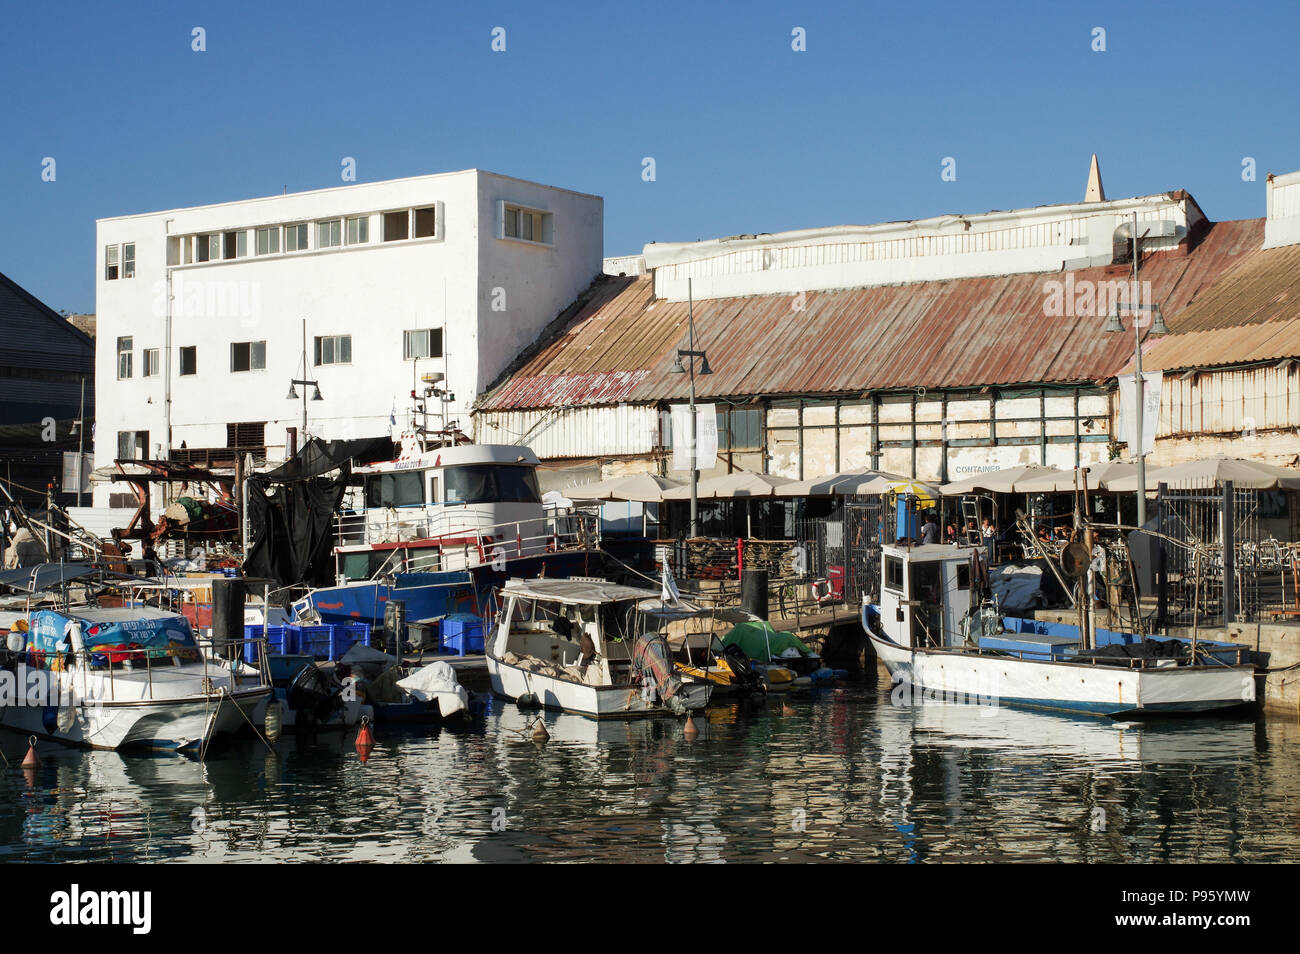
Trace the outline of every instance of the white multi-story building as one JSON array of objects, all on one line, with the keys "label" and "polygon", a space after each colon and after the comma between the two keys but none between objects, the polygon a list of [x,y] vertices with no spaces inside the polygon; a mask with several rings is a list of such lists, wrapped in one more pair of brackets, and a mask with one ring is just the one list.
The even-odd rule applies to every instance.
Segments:
[{"label": "white multi-story building", "polygon": [[[302,436],[303,393],[308,393],[306,435],[334,439],[389,435],[411,421],[411,392],[426,373],[442,371],[448,420],[467,427],[474,398],[603,270],[603,199],[477,170],[464,171],[100,220],[97,224],[96,466],[121,458],[230,459],[232,448],[277,461]],[[319,389],[297,385],[298,401],[286,398],[294,379],[316,381]],[[108,487],[96,490],[96,506],[108,504]]]}]

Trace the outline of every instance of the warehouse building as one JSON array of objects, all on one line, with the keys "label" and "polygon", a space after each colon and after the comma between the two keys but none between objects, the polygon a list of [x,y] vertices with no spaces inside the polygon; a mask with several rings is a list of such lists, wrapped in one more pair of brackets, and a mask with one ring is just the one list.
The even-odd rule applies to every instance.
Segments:
[{"label": "warehouse building", "polygon": [[[1119,451],[1113,407],[1114,376],[1132,359],[1134,336],[1106,334],[1107,320],[1118,305],[1157,303],[1170,323],[1225,274],[1261,248],[1263,221],[1211,222],[1186,191],[1107,201],[1095,163],[1084,202],[978,215],[949,215],[927,220],[737,236],[702,242],[646,246],[640,259],[618,259],[478,401],[474,416],[477,441],[526,443],[543,458],[551,488],[638,470],[673,475],[667,407],[687,400],[689,375],[673,373],[679,349],[688,349],[689,315],[694,317],[695,349],[705,352],[711,373],[695,375],[697,399],[717,406],[719,452],[714,473],[740,469],[801,478],[870,467],[940,482],[1025,462],[1070,467],[1104,460]],[[1135,253],[1140,264],[1137,291],[1129,284]]]}]

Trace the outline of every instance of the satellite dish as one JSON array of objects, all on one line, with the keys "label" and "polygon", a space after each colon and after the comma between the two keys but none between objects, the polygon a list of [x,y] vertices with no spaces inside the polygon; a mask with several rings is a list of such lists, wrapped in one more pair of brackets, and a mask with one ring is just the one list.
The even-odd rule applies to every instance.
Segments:
[{"label": "satellite dish", "polygon": [[444,374],[441,372],[433,371],[424,373],[421,377],[421,379],[424,383],[432,385],[436,384],[444,380]]}]

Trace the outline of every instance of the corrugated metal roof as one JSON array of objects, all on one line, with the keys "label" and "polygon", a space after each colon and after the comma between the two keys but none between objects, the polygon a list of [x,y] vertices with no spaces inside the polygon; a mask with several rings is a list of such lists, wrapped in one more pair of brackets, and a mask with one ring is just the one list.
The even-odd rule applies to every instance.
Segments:
[{"label": "corrugated metal roof", "polygon": [[[695,377],[698,398],[762,395],[830,394],[913,387],[948,388],[1096,380],[1114,375],[1131,355],[1131,338],[1102,332],[1104,318],[1044,315],[1045,282],[1065,280],[1066,272],[998,276],[869,288],[708,300],[695,303],[696,348],[707,351],[713,374]],[[655,300],[651,275],[607,280],[573,318],[512,375],[478,402],[482,410],[683,399],[687,392],[687,376],[670,374],[676,348],[687,348],[687,303]],[[1263,219],[1212,224],[1190,253],[1159,253],[1144,261],[1141,273],[1171,324],[1195,296],[1263,242]],[[1128,278],[1124,267],[1097,267],[1072,271],[1074,281],[1115,282]]]},{"label": "corrugated metal roof", "polygon": [[1252,252],[1236,264],[1171,322],[1172,335],[1156,340],[1143,356],[1144,370],[1167,370],[1240,364],[1300,356],[1300,244]]}]

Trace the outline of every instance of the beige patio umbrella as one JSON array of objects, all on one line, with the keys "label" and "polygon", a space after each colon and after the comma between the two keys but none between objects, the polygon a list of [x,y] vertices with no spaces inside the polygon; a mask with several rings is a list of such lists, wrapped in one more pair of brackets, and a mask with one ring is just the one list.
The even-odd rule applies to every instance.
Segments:
[{"label": "beige patio umbrella", "polygon": [[[1136,464],[1128,461],[1114,460],[1087,466],[1087,488],[1090,492],[1115,489],[1109,484],[1122,478],[1133,477],[1135,486]],[[1072,493],[1076,486],[1075,476],[1076,470],[1070,469],[1028,478],[1016,484],[1016,491],[1030,494],[1047,493]],[[1148,469],[1147,478],[1148,487],[1153,490],[1156,484],[1152,479],[1153,469]],[[1082,476],[1078,484],[1082,488]]]},{"label": "beige patio umbrella", "polygon": [[906,477],[876,470],[867,470],[859,472],[845,472],[799,481],[780,487],[777,491],[777,496],[816,496],[878,494],[888,492],[891,482],[907,481]]},{"label": "beige patio umbrella", "polygon": [[[796,482],[791,479],[771,475],[746,472],[736,472],[699,481],[697,488],[698,499],[723,499],[747,497],[774,497],[778,489]],[[664,492],[662,500],[689,500],[691,495],[689,483]]]},{"label": "beige patio umbrella", "polygon": [[[1190,488],[1208,488],[1231,480],[1238,489],[1300,489],[1300,471],[1257,461],[1218,456],[1147,471],[1147,489],[1153,489],[1159,483],[1167,483],[1171,489]],[[1110,481],[1107,489],[1118,492],[1136,492],[1137,479],[1135,475]]]},{"label": "beige patio umbrella", "polygon": [[1023,492],[1021,484],[1033,478],[1055,478],[1065,473],[1072,480],[1071,473],[1040,465],[1021,465],[976,475],[940,486],[939,490],[946,496],[955,496],[980,492],[1011,493]]},{"label": "beige patio umbrella", "polygon": [[682,486],[681,482],[647,473],[641,473],[566,488],[562,493],[574,502],[622,501],[643,502],[660,502],[665,492]]}]

